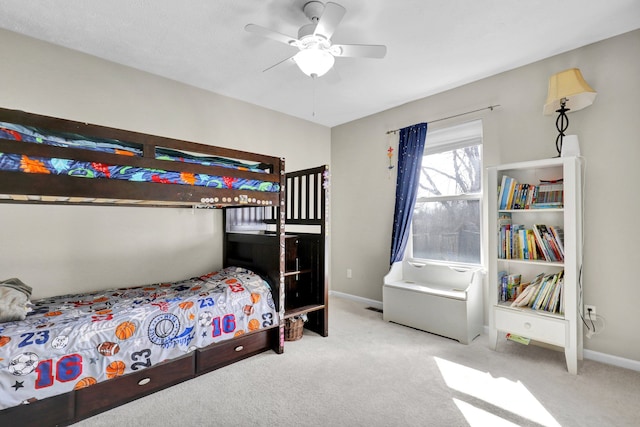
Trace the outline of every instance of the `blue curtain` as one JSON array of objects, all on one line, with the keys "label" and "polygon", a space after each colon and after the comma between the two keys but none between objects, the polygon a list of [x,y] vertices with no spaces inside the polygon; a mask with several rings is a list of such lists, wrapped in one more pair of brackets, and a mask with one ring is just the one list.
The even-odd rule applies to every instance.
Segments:
[{"label": "blue curtain", "polygon": [[421,164],[427,131],[427,123],[420,123],[400,130],[398,150],[398,162],[395,204],[390,264],[402,260],[409,237],[411,221],[419,183]]}]

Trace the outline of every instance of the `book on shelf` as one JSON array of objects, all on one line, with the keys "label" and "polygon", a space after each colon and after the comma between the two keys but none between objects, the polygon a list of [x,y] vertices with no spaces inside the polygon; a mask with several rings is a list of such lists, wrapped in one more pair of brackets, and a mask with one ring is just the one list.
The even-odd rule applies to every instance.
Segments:
[{"label": "book on shelf", "polygon": [[501,213],[498,219],[498,259],[544,260],[550,262],[562,262],[564,259],[563,231],[561,227],[557,226],[549,226],[542,224],[534,224],[530,229],[521,224],[512,224],[510,213]]},{"label": "book on shelf", "polygon": [[543,259],[550,262],[562,262],[564,258],[563,233],[561,228],[557,226],[549,226],[542,224],[534,224],[532,227],[533,237],[534,235],[537,248],[539,254],[543,255],[537,259]]},{"label": "book on shelf", "polygon": [[498,209],[506,209],[506,196],[508,193],[508,185],[507,180],[510,178],[506,175],[503,175],[501,179],[501,183],[499,184],[498,193]]},{"label": "book on shelf", "polygon": [[505,271],[500,271],[498,274],[499,297],[500,301],[504,302],[507,301],[507,281],[508,273]]},{"label": "book on shelf", "polygon": [[539,251],[542,255],[542,259],[546,260],[547,261],[552,261],[551,257],[547,249],[547,245],[544,243],[544,239],[541,235],[540,230],[535,225],[531,228],[534,234]]},{"label": "book on shelf", "polygon": [[538,287],[538,289],[535,295],[533,295],[529,302],[528,306],[535,310],[538,306],[541,300],[547,291],[550,275],[545,275]]},{"label": "book on shelf", "polygon": [[498,274],[498,289],[499,297],[501,302],[513,301],[515,299],[528,287],[529,283],[521,283],[521,274],[510,274],[506,271],[500,271]]},{"label": "book on shelf", "polygon": [[518,289],[521,283],[521,274],[511,274],[507,276],[507,300],[513,300],[517,295]]},{"label": "book on shelf", "polygon": [[497,220],[498,222],[498,227],[503,227],[501,226],[510,225],[512,222],[512,218],[511,213],[507,212],[500,212]]},{"label": "book on shelf", "polygon": [[536,292],[538,285],[534,285],[530,284],[530,285],[526,287],[522,293],[512,302],[511,307],[520,307],[527,306],[532,295]]},{"label": "book on shelf", "polygon": [[563,179],[551,180],[547,181],[541,180],[539,185],[527,183],[520,183],[514,178],[507,175],[503,175],[499,186],[498,197],[498,210],[505,210],[536,209],[563,208]]},{"label": "book on shelf", "polygon": [[564,294],[565,296],[564,289],[564,279],[563,277],[561,292],[559,298],[559,303],[557,308],[557,312],[561,314],[564,314]]},{"label": "book on shelf", "polygon": [[515,179],[503,174],[500,186],[498,200],[499,209],[503,210],[510,209],[513,204],[513,198],[517,183]]},{"label": "book on shelf", "polygon": [[[510,305],[512,307],[529,307],[534,310],[542,311],[552,313],[564,313],[564,296],[563,292],[564,288],[564,271],[552,274],[540,273],[529,283],[523,284],[519,290],[519,294],[515,297]],[[500,272],[505,275],[501,277],[508,277],[507,272]]]},{"label": "book on shelf", "polygon": [[545,310],[553,313],[558,312],[563,313],[560,310],[560,297],[563,291],[564,285],[564,278],[560,277],[557,282],[553,293],[549,303],[545,309]]},{"label": "book on shelf", "polygon": [[506,258],[507,245],[506,244],[506,235],[510,229],[511,225],[511,213],[505,212],[501,212],[498,217],[498,226],[499,234],[498,238],[499,242],[498,255],[499,258]]},{"label": "book on shelf", "polygon": [[532,205],[536,202],[539,188],[538,186],[531,184],[530,183],[526,202],[525,205],[525,209],[530,209]]},{"label": "book on shelf", "polygon": [[529,209],[558,209],[563,208],[563,204],[560,202],[556,202],[558,203],[536,203],[531,205]]},{"label": "book on shelf", "polygon": [[511,307],[524,307],[528,305],[532,297],[537,293],[540,283],[533,280],[529,284],[511,304]]},{"label": "book on shelf", "polygon": [[532,297],[537,294],[537,291],[541,281],[544,276],[544,273],[541,273],[529,283],[527,285],[518,296],[511,304],[512,307],[521,307],[529,305]]},{"label": "book on shelf", "polygon": [[557,294],[556,298],[560,301],[560,297],[562,290],[564,281],[563,280],[563,275],[564,271],[557,272],[559,273],[545,275],[532,302],[530,301],[529,305],[532,309],[554,313],[564,311],[560,304],[551,304],[553,297]]},{"label": "book on shelf", "polygon": [[547,306],[553,292],[556,287],[558,278],[557,275],[550,275],[544,283],[543,293],[541,292],[532,308],[539,310],[547,311]]},{"label": "book on shelf", "polygon": [[541,309],[548,312],[555,313],[559,312],[563,312],[564,310],[560,310],[559,304],[559,299],[564,287],[564,282],[563,271],[562,271],[556,275],[556,279],[553,283],[553,287],[550,288],[549,293],[542,305]]},{"label": "book on shelf", "polygon": [[530,189],[530,185],[525,183],[523,184],[517,184],[512,209],[526,209],[528,196]]},{"label": "book on shelf", "polygon": [[541,180],[538,189],[536,200],[531,204],[530,208],[536,209],[563,208],[563,198],[564,194],[563,189],[563,179],[558,179],[556,180],[546,180],[548,181]]},{"label": "book on shelf", "polygon": [[563,257],[564,257],[564,232],[562,228],[558,226],[550,226],[549,228],[556,242]]},{"label": "book on shelf", "polygon": [[503,175],[499,186],[498,197],[498,210],[511,210],[530,209],[536,202],[539,186],[527,183],[520,183],[515,179],[507,175]]},{"label": "book on shelf", "polygon": [[541,259],[540,258],[540,256],[538,252],[538,249],[534,233],[532,229],[527,229],[527,243],[530,249],[530,253],[531,255],[530,259],[535,260]]}]

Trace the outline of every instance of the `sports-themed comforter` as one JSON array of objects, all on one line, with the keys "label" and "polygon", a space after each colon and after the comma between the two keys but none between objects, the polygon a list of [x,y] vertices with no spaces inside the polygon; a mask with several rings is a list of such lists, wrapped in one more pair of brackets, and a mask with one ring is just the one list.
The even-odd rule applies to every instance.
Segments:
[{"label": "sports-themed comforter", "polygon": [[278,316],[268,284],[261,277],[246,269],[231,267],[220,271],[178,282],[109,290],[87,294],[67,295],[34,301],[34,309],[24,321],[0,323],[0,409],[6,408],[82,388],[151,366],[165,360],[176,358],[201,347],[278,324]]},{"label": "sports-themed comforter", "polygon": [[[87,178],[115,179],[128,181],[164,183],[269,192],[279,192],[279,183],[259,180],[199,173],[195,174],[161,169],[116,165],[60,158],[39,157],[0,152],[0,170],[20,172],[63,175]],[[0,121],[0,138],[20,142],[32,143],[97,151],[128,156],[142,156],[142,150],[139,144],[129,143],[113,139],[90,138],[79,135],[64,133],[54,133],[35,128]],[[234,159],[201,155],[158,147],[156,147],[155,159],[176,162],[191,163],[209,166],[214,166],[256,172],[266,172],[265,165],[257,163],[247,163]]]}]

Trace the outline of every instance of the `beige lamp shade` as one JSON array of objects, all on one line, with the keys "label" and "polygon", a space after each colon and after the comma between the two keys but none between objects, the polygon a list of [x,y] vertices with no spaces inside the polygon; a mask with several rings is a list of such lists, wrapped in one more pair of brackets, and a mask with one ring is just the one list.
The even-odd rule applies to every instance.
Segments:
[{"label": "beige lamp shade", "polygon": [[548,96],[543,109],[543,115],[550,115],[560,108],[562,99],[565,99],[567,109],[571,111],[577,111],[586,107],[592,104],[597,94],[586,82],[578,68],[573,68],[558,73],[551,76],[549,80]]}]

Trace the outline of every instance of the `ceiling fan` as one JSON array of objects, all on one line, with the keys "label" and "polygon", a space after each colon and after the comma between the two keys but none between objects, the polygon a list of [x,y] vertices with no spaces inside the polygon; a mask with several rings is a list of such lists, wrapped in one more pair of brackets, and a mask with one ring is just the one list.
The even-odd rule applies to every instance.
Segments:
[{"label": "ceiling fan", "polygon": [[327,2],[326,5],[319,1],[309,1],[303,7],[303,11],[312,23],[301,26],[298,32],[298,39],[254,24],[249,24],[244,27],[246,31],[298,48],[299,50],[295,55],[275,65],[279,64],[287,60],[292,59],[304,73],[313,78],[322,76],[333,67],[336,57],[350,57],[383,58],[386,54],[386,45],[340,44],[333,44],[331,38],[337,27],[342,20],[346,12],[345,8],[337,3]]}]

